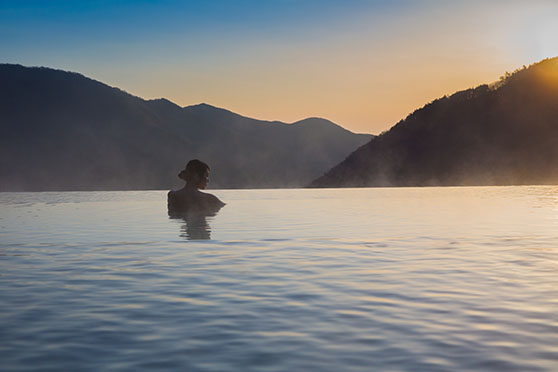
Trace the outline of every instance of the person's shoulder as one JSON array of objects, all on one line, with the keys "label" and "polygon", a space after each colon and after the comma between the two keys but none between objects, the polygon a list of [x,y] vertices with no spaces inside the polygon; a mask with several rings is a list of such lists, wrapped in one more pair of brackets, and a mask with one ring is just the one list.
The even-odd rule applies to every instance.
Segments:
[{"label": "person's shoulder", "polygon": [[223,202],[218,198],[218,197],[212,194],[208,193],[203,193],[204,196],[207,202],[209,202],[212,206],[217,207],[222,207],[227,204]]},{"label": "person's shoulder", "polygon": [[186,194],[181,190],[170,190],[167,195],[167,203],[169,210],[177,211],[182,210],[188,209],[191,202]]},{"label": "person's shoulder", "polygon": [[212,194],[209,194],[214,202],[219,204],[223,206],[227,204],[223,202],[218,198],[218,197]]},{"label": "person's shoulder", "polygon": [[178,192],[175,190],[170,190],[167,194],[167,200],[172,201],[172,200],[176,200],[178,196]]}]

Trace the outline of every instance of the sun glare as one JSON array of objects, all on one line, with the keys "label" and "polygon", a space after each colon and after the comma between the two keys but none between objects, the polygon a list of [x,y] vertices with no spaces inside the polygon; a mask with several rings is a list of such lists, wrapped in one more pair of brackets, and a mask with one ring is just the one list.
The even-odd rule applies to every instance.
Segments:
[{"label": "sun glare", "polygon": [[558,59],[554,59],[545,63],[546,68],[538,70],[538,78],[544,85],[548,89],[554,90],[558,89]]}]

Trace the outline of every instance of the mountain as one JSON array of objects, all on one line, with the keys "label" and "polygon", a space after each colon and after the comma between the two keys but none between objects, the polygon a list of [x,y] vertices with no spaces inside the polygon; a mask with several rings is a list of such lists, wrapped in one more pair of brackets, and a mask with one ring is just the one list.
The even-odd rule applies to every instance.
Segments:
[{"label": "mountain", "polygon": [[355,148],[369,141],[372,136],[352,133],[327,120],[312,118],[289,124],[251,119],[222,109],[203,104],[183,108],[165,99],[145,100],[76,73],[44,68],[29,68],[18,65],[0,64],[0,191],[150,189],[168,189],[182,184],[176,176],[190,158],[199,158],[210,164],[212,170],[210,186],[214,188],[237,188],[292,187],[303,186],[343,159]]},{"label": "mountain", "polygon": [[386,132],[374,138],[348,156],[345,160],[311,183],[310,187],[414,186],[558,184],[558,58],[552,58],[518,70],[511,74],[507,73],[499,82],[470,89],[434,101],[417,110]]}]

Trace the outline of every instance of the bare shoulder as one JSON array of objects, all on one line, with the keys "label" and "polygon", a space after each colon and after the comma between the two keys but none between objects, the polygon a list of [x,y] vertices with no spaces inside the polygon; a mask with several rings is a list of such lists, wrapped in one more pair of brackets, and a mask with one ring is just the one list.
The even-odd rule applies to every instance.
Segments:
[{"label": "bare shoulder", "polygon": [[180,193],[174,190],[170,190],[167,194],[167,199],[168,203],[172,203],[179,202],[177,201],[182,198],[180,198]]},{"label": "bare shoulder", "polygon": [[212,207],[216,207],[220,208],[226,205],[226,203],[222,202],[218,197],[212,194],[207,193],[203,193],[205,197],[207,203],[211,205]]},{"label": "bare shoulder", "polygon": [[214,213],[220,210],[225,204],[214,195],[212,194],[202,192],[198,190],[183,190],[185,189],[176,191],[172,190],[167,193],[167,203],[169,214],[193,212],[201,212]]},{"label": "bare shoulder", "polygon": [[168,212],[170,213],[174,213],[178,211],[182,208],[184,207],[180,201],[178,197],[178,195],[176,191],[172,190],[168,192],[167,197],[167,202]]}]

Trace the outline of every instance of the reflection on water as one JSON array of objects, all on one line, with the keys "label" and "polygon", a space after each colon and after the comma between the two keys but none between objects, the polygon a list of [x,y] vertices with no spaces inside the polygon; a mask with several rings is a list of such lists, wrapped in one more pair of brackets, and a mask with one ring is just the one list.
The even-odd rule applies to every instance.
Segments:
[{"label": "reflection on water", "polygon": [[289,371],[557,371],[558,352],[558,270],[558,187],[492,187],[325,190],[223,190],[214,192],[229,205],[215,216],[195,215],[168,218],[165,192],[0,193],[0,370],[94,370]]},{"label": "reflection on water", "polygon": [[188,240],[207,240],[211,239],[211,230],[210,226],[208,222],[208,217],[214,217],[217,213],[189,212],[190,213],[174,214],[169,215],[169,219],[180,220],[184,222],[181,231],[180,236]]}]

